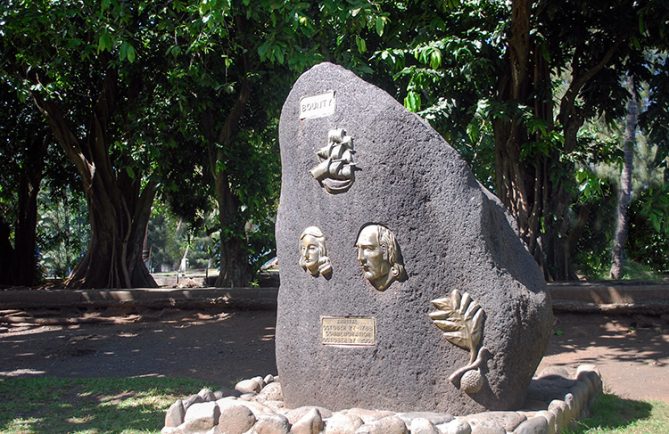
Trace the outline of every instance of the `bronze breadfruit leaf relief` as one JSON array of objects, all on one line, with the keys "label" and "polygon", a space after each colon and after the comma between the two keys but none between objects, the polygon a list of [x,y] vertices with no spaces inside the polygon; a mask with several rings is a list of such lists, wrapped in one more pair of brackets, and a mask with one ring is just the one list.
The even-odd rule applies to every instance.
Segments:
[{"label": "bronze breadfruit leaf relief", "polygon": [[455,371],[449,376],[449,380],[458,388],[469,394],[477,393],[483,386],[485,380],[480,368],[491,355],[488,349],[483,346],[479,348],[483,334],[483,328],[485,313],[479,303],[466,292],[462,296],[459,290],[453,290],[448,297],[432,300],[432,304],[439,310],[429,313],[430,318],[437,327],[444,332],[444,337],[451,343],[470,352],[469,364]]}]

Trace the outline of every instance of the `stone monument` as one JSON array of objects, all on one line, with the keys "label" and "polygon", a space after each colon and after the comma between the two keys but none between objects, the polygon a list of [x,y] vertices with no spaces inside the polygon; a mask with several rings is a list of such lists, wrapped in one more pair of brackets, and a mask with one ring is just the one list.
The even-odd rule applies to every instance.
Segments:
[{"label": "stone monument", "polygon": [[519,408],[525,400],[527,388],[544,351],[552,326],[552,313],[542,274],[517,236],[499,200],[477,182],[464,160],[427,123],[408,111],[391,96],[339,66],[323,62],[301,75],[284,104],[280,124],[282,187],[276,234],[281,277],[278,304],[276,339],[277,365],[286,407],[294,408],[310,404],[336,410],[355,407],[386,410],[447,412],[454,415]]}]

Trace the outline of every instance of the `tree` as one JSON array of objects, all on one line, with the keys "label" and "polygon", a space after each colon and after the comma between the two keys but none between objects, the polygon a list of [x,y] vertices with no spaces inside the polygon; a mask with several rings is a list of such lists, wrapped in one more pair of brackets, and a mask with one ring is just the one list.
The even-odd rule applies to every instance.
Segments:
[{"label": "tree", "polygon": [[323,60],[336,60],[346,66],[371,72],[362,55],[367,49],[360,33],[375,27],[369,4],[361,2],[359,6],[331,0],[317,3],[260,0],[252,2],[214,2],[183,8],[184,18],[175,33],[174,44],[169,50],[172,61],[171,77],[173,106],[179,109],[180,140],[187,140],[202,157],[196,165],[206,168],[218,206],[220,233],[220,271],[216,286],[244,286],[248,284],[254,267],[262,263],[273,249],[273,218],[278,200],[279,180],[277,129],[281,107],[295,78],[308,67]]},{"label": "tree", "polygon": [[[647,5],[631,1],[561,2],[515,0],[507,4],[483,0],[475,2],[449,2],[437,4],[427,1],[407,5],[403,15],[414,16],[412,6],[431,11],[420,27],[410,20],[391,15],[392,34],[402,36],[394,43],[401,49],[382,50],[379,57],[394,65],[398,75],[407,77],[405,106],[430,117],[434,125],[443,122],[453,130],[448,138],[458,149],[475,148],[464,155],[476,158],[489,151],[490,135],[494,144],[494,190],[517,222],[519,233],[549,280],[575,278],[572,256],[577,234],[572,220],[575,189],[575,163],[584,152],[578,133],[586,120],[604,115],[609,121],[622,115],[627,92],[620,83],[621,75],[629,71],[639,78],[648,76],[642,51],[656,43],[639,21],[660,22],[664,14],[646,12]],[[660,2],[648,2],[661,9]],[[464,89],[456,83],[467,83]]]},{"label": "tree", "polygon": [[[39,212],[37,238],[39,251],[40,271],[44,277],[51,277],[59,279],[67,278],[76,265],[86,252],[89,234],[89,228],[87,216],[87,206],[83,193],[78,190],[79,183],[66,177],[73,171],[61,173],[56,176],[47,169],[40,194],[38,198]],[[52,154],[58,155],[59,149],[51,149]]]},{"label": "tree", "polygon": [[34,1],[12,2],[2,10],[2,71],[24,97],[30,97],[43,114],[62,150],[76,169],[86,195],[91,233],[87,253],[67,281],[67,287],[143,287],[156,285],[142,261],[142,246],[152,201],[159,183],[154,170],[158,148],[155,142],[155,120],[160,114],[152,110],[152,94],[164,78],[163,58],[170,29],[171,9],[163,2],[123,2],[111,0],[94,3]]},{"label": "tree", "polygon": [[623,149],[624,156],[623,165],[621,172],[618,199],[616,226],[613,242],[612,255],[612,263],[609,276],[613,279],[620,279],[622,276],[622,268],[624,252],[624,246],[626,241],[628,230],[628,210],[631,199],[632,189],[632,180],[634,149],[636,141],[636,132],[638,120],[638,98],[633,76],[627,77],[627,87],[631,94],[627,106],[627,111]]},{"label": "tree", "polygon": [[0,175],[0,284],[8,284],[28,286],[36,284],[37,256],[36,226],[38,218],[37,207],[37,200],[43,175],[48,143],[53,139],[46,126],[34,106],[19,101],[15,91],[4,80],[0,85],[0,118],[4,120],[0,125],[0,163],[4,169]]},{"label": "tree", "polygon": [[[188,143],[188,148],[180,151],[193,166],[207,169],[197,171],[197,177],[210,186],[217,203],[220,229],[220,271],[216,286],[246,286],[252,276],[249,258],[250,251],[245,228],[249,219],[261,224],[276,199],[278,190],[276,174],[278,161],[275,139],[271,134],[276,132],[272,119],[278,116],[279,101],[288,85],[285,74],[268,64],[264,65],[259,59],[258,48],[267,29],[268,18],[255,15],[268,5],[244,8],[238,6],[233,8],[220,5],[184,8],[185,19],[176,31],[175,43],[169,50],[171,57],[171,81],[173,106],[179,110],[172,115],[179,126],[179,140]],[[180,181],[174,180],[168,199],[174,205],[174,198],[181,195]],[[174,211],[190,220],[195,217],[186,210],[179,211],[178,205]],[[274,90],[270,93],[263,93],[263,86]],[[193,174],[184,174],[189,180]]]}]

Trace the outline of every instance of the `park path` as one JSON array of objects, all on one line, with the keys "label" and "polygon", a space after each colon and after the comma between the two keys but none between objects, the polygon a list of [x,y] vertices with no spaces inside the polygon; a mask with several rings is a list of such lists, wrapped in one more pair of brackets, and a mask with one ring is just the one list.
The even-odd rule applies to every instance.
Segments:
[{"label": "park path", "polygon": [[[70,325],[19,324],[0,332],[0,378],[41,375],[65,377],[179,376],[200,379],[230,394],[237,380],[258,375],[276,374],[274,351],[274,330],[276,317],[274,311],[253,311],[207,312],[167,311],[110,315],[96,321]],[[590,314],[560,314],[547,353],[539,369],[551,365],[575,367],[582,363],[595,363],[603,374],[606,390],[628,399],[659,399],[669,402],[669,327],[666,319],[635,316],[613,317]]]},{"label": "park path", "polygon": [[68,326],[58,325],[26,327],[21,331],[0,333],[0,378],[19,376],[96,377],[162,376],[200,379],[231,394],[237,381],[257,375],[276,374],[274,342],[275,313],[270,311],[236,311],[227,313],[184,311],[169,312],[150,312],[151,318],[135,314],[101,318],[96,322]]},{"label": "park path", "polygon": [[625,398],[669,401],[669,317],[625,316],[606,316],[595,314],[562,314],[557,316],[556,335],[552,336],[547,353],[541,363],[539,370],[547,366],[576,366],[583,363],[591,363],[596,365],[602,374],[604,382],[604,390]]}]

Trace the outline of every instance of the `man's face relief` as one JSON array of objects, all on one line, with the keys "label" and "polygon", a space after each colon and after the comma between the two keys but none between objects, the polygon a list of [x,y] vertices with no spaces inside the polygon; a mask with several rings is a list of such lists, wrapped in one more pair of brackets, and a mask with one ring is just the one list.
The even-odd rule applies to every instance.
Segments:
[{"label": "man's face relief", "polygon": [[380,245],[378,237],[378,231],[375,225],[371,225],[364,228],[360,233],[356,242],[357,252],[357,257],[364,271],[364,275],[372,284],[388,275],[392,266],[388,261],[386,247]]}]

